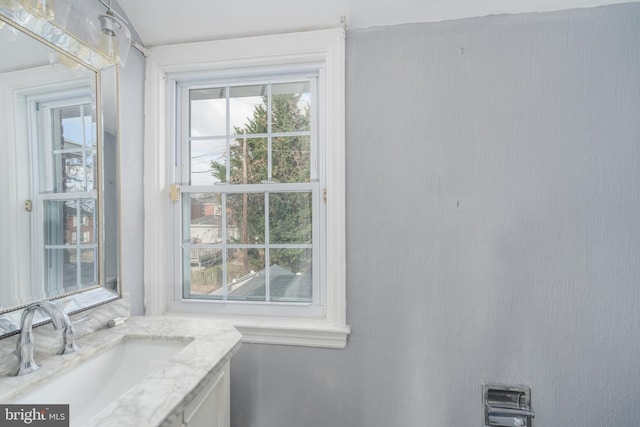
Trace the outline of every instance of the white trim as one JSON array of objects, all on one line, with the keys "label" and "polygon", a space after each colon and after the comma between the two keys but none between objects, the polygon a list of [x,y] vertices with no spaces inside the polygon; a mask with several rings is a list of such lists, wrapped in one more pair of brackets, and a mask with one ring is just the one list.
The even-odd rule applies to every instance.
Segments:
[{"label": "white trim", "polygon": [[333,348],[340,349],[346,346],[347,337],[350,332],[349,326],[339,326],[331,325],[324,321],[316,319],[299,319],[265,316],[214,315],[210,314],[175,312],[167,312],[166,316],[188,317],[202,319],[212,319],[223,320],[233,324],[243,335],[242,342],[247,343],[287,345],[314,347]]},{"label": "white trim", "polygon": [[169,179],[167,172],[167,162],[170,157],[168,151],[171,147],[167,142],[166,91],[164,73],[158,65],[148,60],[146,66],[145,99],[144,173],[144,200],[145,218],[144,241],[144,296],[145,314],[150,316],[161,315],[166,311],[167,299],[168,276],[163,266],[166,265],[168,244],[167,239],[169,226],[167,216],[170,206],[168,197]]},{"label": "white trim", "polygon": [[299,319],[243,316],[231,318],[233,322],[245,335],[245,342],[251,342],[343,348],[350,330],[346,324],[345,173],[345,31],[341,28],[327,30],[153,47],[147,62],[147,70],[145,112],[145,213],[145,309],[147,315],[174,314],[168,310],[169,298],[172,294],[171,279],[174,275],[170,268],[171,226],[168,213],[171,208],[168,193],[171,177],[168,171],[172,140],[170,136],[168,115],[171,108],[167,101],[170,95],[166,82],[167,74],[230,69],[245,67],[258,67],[315,62],[324,64],[325,105],[319,108],[326,124],[326,191],[328,195],[326,204],[327,240],[326,283],[326,312],[322,319]]}]

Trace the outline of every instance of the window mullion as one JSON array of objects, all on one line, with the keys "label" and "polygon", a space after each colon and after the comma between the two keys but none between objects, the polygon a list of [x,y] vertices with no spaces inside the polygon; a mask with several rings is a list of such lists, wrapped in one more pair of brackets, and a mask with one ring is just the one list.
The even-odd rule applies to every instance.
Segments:
[{"label": "window mullion", "polygon": [[[176,91],[172,93],[176,107],[174,111],[176,121],[172,131],[179,143],[173,150],[174,156],[173,163],[177,169],[173,174],[174,182],[183,183],[187,186],[191,184],[190,177],[190,153],[191,149],[190,120],[190,93],[188,88],[173,86]],[[190,294],[192,276],[186,274],[186,269],[190,267],[190,260],[193,248],[190,240],[186,243],[187,230],[185,224],[188,218],[185,211],[187,208],[183,197],[180,202],[174,206],[173,211],[178,218],[178,222],[174,221],[174,225],[179,244],[175,245],[179,252],[175,252],[176,277],[178,281],[176,288],[176,296],[181,294],[183,298],[188,298]],[[189,204],[192,199],[189,195]],[[189,206],[189,213],[192,208]]]},{"label": "window mullion", "polygon": [[75,243],[76,261],[76,281],[75,285],[79,285],[81,282],[81,257],[80,255],[81,247],[80,243],[82,238],[81,235],[81,202],[79,198],[76,202],[76,239]]},{"label": "window mullion", "polygon": [[[231,183],[231,176],[230,178],[231,170],[231,130],[230,107],[230,87],[228,84],[225,88],[226,102],[226,161],[225,159],[226,166],[226,170],[225,179],[227,183]],[[226,288],[226,281],[225,283],[225,290]],[[225,271],[226,269],[226,263],[225,265]]]},{"label": "window mullion", "polygon": [[[222,274],[223,300],[228,300],[228,252],[226,245],[228,241],[227,230],[227,207],[226,209],[227,194],[223,193],[221,196],[221,201],[222,209],[221,216],[222,238]],[[225,176],[225,180],[228,184],[231,180],[231,136],[230,101],[230,87],[228,84],[225,88],[225,106],[226,120],[225,124],[226,130],[226,157],[225,161],[226,167]]]},{"label": "window mullion", "polygon": [[191,184],[190,175],[191,175],[190,166],[191,139],[190,122],[190,97],[189,90],[185,88],[181,88],[181,108],[179,112],[181,120],[179,122],[179,128],[175,131],[180,135],[180,139],[184,143],[180,145],[179,154],[180,158],[176,160],[176,164],[180,166],[178,174],[175,174],[180,178],[178,182]]},{"label": "window mullion", "polygon": [[267,136],[268,145],[267,156],[268,156],[267,179],[270,183],[272,180],[272,85],[268,83],[267,88],[267,130],[268,138]]},{"label": "window mullion", "polygon": [[231,184],[217,183],[213,185],[199,186],[189,186],[180,189],[184,193],[201,193],[205,192],[216,193],[253,193],[266,191],[277,192],[299,192],[312,190],[317,184],[317,182],[305,183],[276,183],[254,184]]},{"label": "window mullion", "polygon": [[[80,114],[80,118],[82,126],[81,127],[81,146],[82,166],[81,164],[83,183],[84,181],[84,189],[86,192],[88,183],[87,176],[87,167],[86,144],[85,113],[84,109],[84,105],[79,105]],[[62,138],[64,139],[64,135]]]},{"label": "window mullion", "polygon": [[319,110],[318,105],[318,78],[312,78],[310,86],[311,106],[311,128],[314,132],[310,132],[310,137],[311,141],[310,148],[311,153],[310,156],[310,166],[311,170],[310,177],[311,180],[317,180],[319,177],[319,167],[318,162],[319,158],[318,147],[318,137],[319,123],[318,114]]},{"label": "window mullion", "polygon": [[221,200],[222,210],[221,214],[222,240],[222,278],[223,300],[227,300],[228,296],[228,275],[227,268],[228,264],[227,235],[227,211],[226,206],[227,194],[223,193],[221,196]]},{"label": "window mullion", "polygon": [[265,251],[265,301],[269,302],[271,300],[270,289],[270,244],[269,221],[269,194],[268,190],[265,194],[265,246],[266,244]]},{"label": "window mullion", "polygon": [[326,295],[323,293],[324,289],[319,285],[322,281],[326,280],[324,276],[325,266],[321,264],[324,258],[320,256],[320,251],[324,250],[326,242],[323,237],[325,234],[321,227],[322,220],[321,215],[322,198],[320,188],[317,183],[312,190],[312,240],[313,244],[312,251],[312,287],[313,303],[324,306]]}]

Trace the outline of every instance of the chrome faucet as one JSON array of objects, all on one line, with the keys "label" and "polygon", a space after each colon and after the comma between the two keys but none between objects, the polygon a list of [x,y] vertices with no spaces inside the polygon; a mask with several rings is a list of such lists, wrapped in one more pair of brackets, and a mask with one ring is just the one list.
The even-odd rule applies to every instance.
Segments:
[{"label": "chrome faucet", "polygon": [[16,354],[18,358],[18,369],[15,375],[17,376],[26,374],[34,371],[40,368],[34,359],[34,348],[35,344],[32,330],[33,318],[36,311],[40,309],[44,310],[50,317],[55,329],[64,329],[63,334],[63,348],[56,354],[65,354],[73,352],[79,348],[76,346],[74,336],[75,332],[74,327],[67,313],[55,304],[49,301],[40,301],[29,304],[23,311],[20,324],[21,328],[20,335],[16,347]]}]

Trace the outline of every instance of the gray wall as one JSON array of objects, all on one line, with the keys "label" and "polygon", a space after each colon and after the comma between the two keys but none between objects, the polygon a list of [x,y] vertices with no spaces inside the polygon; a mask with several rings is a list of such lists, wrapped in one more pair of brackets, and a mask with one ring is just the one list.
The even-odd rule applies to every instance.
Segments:
[{"label": "gray wall", "polygon": [[420,426],[449,427],[482,425],[480,390],[484,381],[530,384],[537,426],[633,426],[640,417],[640,262],[640,4],[543,14],[530,14],[349,31],[347,45],[347,209],[348,321],[353,331],[345,351],[245,344],[232,362],[232,423],[234,427]]}]

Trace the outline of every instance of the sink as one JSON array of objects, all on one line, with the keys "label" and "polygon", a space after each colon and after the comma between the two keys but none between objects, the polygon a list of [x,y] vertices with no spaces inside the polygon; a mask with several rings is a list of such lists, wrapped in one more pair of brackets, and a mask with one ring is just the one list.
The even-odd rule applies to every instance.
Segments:
[{"label": "sink", "polygon": [[40,385],[8,402],[12,404],[69,404],[71,426],[77,426],[83,424],[134,385],[142,380],[187,345],[190,341],[177,339],[173,340],[153,340],[138,338],[124,337],[120,342],[102,352],[62,372],[55,374]]}]

